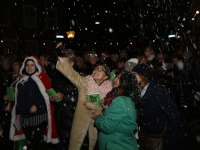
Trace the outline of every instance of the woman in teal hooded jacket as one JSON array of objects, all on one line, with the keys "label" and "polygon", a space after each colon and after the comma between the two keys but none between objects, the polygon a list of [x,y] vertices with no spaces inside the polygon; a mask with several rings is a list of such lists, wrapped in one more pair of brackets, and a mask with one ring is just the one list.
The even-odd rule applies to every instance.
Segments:
[{"label": "woman in teal hooded jacket", "polygon": [[140,98],[140,92],[135,75],[129,71],[125,70],[118,77],[114,79],[114,86],[111,92],[108,93],[104,102],[102,105],[104,108],[103,117],[98,110],[94,110],[93,115],[95,122],[96,127],[100,130],[99,137],[99,149],[102,150],[139,150],[139,148],[134,133],[138,125],[136,121],[141,114],[142,108],[141,110],[142,104]]}]

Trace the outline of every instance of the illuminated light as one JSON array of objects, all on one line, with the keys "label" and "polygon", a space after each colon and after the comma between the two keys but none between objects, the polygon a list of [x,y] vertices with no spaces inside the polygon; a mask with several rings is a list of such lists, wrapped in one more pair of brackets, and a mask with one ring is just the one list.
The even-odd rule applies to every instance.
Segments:
[{"label": "illuminated light", "polygon": [[180,36],[177,37],[180,38]]},{"label": "illuminated light", "polygon": [[100,24],[100,22],[95,22],[95,24]]},{"label": "illuminated light", "polygon": [[132,45],[132,41],[130,44]]},{"label": "illuminated light", "polygon": [[96,43],[97,42],[93,43],[96,44]]},{"label": "illuminated light", "polygon": [[112,45],[112,43],[109,44]]},{"label": "illuminated light", "polygon": [[196,11],[196,14],[199,14],[199,11]]},{"label": "illuminated light", "polygon": [[45,43],[42,44],[45,45]]},{"label": "illuminated light", "polygon": [[0,41],[3,42],[3,40]]},{"label": "illuminated light", "polygon": [[75,31],[67,31],[69,32],[65,32],[67,33],[67,36],[70,40],[70,38],[74,38],[75,34]]},{"label": "illuminated light", "polygon": [[152,41],[155,42],[155,40]]},{"label": "illuminated light", "polygon": [[175,33],[174,35],[168,35],[168,38],[176,37]]},{"label": "illuminated light", "polygon": [[64,35],[56,35],[56,38],[64,38]]}]

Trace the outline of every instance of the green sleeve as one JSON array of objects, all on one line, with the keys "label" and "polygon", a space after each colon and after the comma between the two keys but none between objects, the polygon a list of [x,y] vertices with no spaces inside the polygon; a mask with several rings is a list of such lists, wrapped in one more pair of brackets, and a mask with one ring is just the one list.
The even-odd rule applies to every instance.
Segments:
[{"label": "green sleeve", "polygon": [[126,105],[123,99],[123,98],[118,97],[114,99],[109,107],[106,111],[108,111],[104,117],[102,115],[98,115],[95,119],[95,123],[97,128],[102,132],[106,134],[108,134],[112,133],[115,129],[115,128],[121,121],[127,117],[127,110]]}]

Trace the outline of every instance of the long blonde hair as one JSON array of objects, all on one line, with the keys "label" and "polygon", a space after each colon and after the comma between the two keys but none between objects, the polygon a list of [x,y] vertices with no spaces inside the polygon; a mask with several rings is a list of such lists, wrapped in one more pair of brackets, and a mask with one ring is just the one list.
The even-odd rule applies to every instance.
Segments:
[{"label": "long blonde hair", "polygon": [[80,56],[75,57],[77,58],[77,66],[80,68],[85,68],[86,66],[86,65],[83,58]]}]

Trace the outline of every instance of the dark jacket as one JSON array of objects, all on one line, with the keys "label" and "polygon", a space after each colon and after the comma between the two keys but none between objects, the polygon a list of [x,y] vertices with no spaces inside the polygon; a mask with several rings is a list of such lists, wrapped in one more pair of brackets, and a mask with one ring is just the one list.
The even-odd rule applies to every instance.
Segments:
[{"label": "dark jacket", "polygon": [[72,126],[73,119],[75,111],[78,98],[78,92],[74,85],[64,76],[58,71],[56,71],[56,75],[54,87],[53,87],[57,93],[59,92],[63,94],[64,94],[63,99],[62,101],[53,103],[55,107],[53,108],[55,109],[54,113],[55,123],[57,131],[59,138],[64,139],[69,138]]},{"label": "dark jacket", "polygon": [[[20,114],[23,118],[28,118],[39,115],[48,113],[47,112],[47,109],[46,104],[44,98],[41,93],[38,86],[34,80],[30,77],[29,77],[27,82],[26,82],[23,84],[19,83],[17,87],[18,91],[18,99],[16,109],[16,114]],[[30,113],[30,108],[33,106],[31,105],[35,105],[37,109],[36,113]]]},{"label": "dark jacket", "polygon": [[200,64],[197,59],[193,56],[191,56],[186,62],[186,64],[189,74],[190,72],[189,76],[191,80],[191,88],[196,91],[199,91],[200,87]]},{"label": "dark jacket", "polygon": [[166,132],[164,136],[164,141],[168,144],[173,144],[177,139],[178,132],[179,118],[178,110],[175,104],[175,101],[168,90],[154,82],[155,81],[150,81],[147,89],[143,97],[142,96],[143,108],[143,116],[141,119],[140,128],[142,133],[143,132],[149,134],[156,134],[154,135],[162,134],[165,126],[167,122],[167,128]]},{"label": "dark jacket", "polygon": [[171,90],[172,90],[174,94],[176,99],[176,103],[178,107],[183,107],[183,105],[187,105],[189,100],[190,94],[191,93],[190,84],[191,84],[188,72],[184,69],[183,70],[179,70],[176,68],[178,67],[174,68],[173,73],[174,71],[174,75],[171,85]]}]

